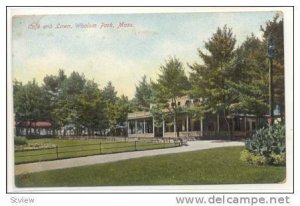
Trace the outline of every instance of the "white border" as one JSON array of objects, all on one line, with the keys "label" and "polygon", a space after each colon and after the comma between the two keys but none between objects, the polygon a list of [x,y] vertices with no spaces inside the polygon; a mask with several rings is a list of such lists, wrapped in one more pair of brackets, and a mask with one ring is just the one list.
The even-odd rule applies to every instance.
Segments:
[{"label": "white border", "polygon": [[285,40],[284,44],[285,52],[285,89],[286,107],[287,149],[287,178],[285,183],[279,184],[246,184],[222,185],[165,186],[113,187],[106,187],[54,188],[18,188],[14,187],[13,140],[13,126],[12,97],[11,56],[11,51],[10,47],[11,43],[11,36],[8,35],[8,56],[7,85],[8,89],[7,108],[8,115],[7,119],[8,127],[7,131],[8,139],[8,155],[7,159],[8,169],[7,173],[8,183],[8,192],[26,193],[29,192],[49,193],[56,192],[89,193],[93,192],[102,193],[116,193],[120,192],[131,193],[199,193],[232,193],[249,192],[253,193],[286,192],[292,192],[293,182],[293,119],[293,67],[293,9],[285,7],[233,7],[222,7],[224,8],[214,7],[211,8],[207,7],[200,8],[192,7],[187,7],[179,8],[175,7],[169,8],[165,7],[161,8],[156,7],[130,8],[126,7],[118,8],[110,8],[106,7],[96,8],[95,7],[89,8],[8,8],[8,34],[11,33],[11,17],[14,15],[34,15],[57,14],[96,14],[137,13],[148,13],[191,12],[229,12],[252,11],[272,11],[276,10],[284,12],[284,36]]}]

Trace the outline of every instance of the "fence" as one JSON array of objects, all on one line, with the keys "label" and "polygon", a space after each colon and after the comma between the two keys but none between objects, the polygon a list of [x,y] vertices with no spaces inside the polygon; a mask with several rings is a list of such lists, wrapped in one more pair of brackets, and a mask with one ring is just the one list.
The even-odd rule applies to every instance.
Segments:
[{"label": "fence", "polygon": [[90,144],[73,145],[63,146],[57,146],[52,148],[34,149],[30,149],[15,151],[15,162],[16,164],[33,162],[49,160],[61,159],[86,156],[106,154],[124,152],[133,151],[137,151],[155,149],[166,148],[171,147],[175,147],[180,145],[180,143],[176,141],[172,141],[168,140],[152,141],[151,142],[139,141],[114,142],[102,142]]}]

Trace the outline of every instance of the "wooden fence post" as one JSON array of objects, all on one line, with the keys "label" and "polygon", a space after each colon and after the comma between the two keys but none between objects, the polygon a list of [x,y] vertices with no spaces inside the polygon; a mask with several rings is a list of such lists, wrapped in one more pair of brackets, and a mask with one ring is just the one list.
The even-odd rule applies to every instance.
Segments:
[{"label": "wooden fence post", "polygon": [[137,141],[135,141],[135,152],[137,149]]},{"label": "wooden fence post", "polygon": [[102,149],[101,146],[102,145],[100,141],[99,147],[100,155],[102,153]]}]

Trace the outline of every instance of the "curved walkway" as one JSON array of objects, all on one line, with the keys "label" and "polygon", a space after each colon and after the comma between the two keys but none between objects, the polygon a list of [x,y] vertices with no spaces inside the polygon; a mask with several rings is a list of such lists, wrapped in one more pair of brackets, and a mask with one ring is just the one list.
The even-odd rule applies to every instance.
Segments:
[{"label": "curved walkway", "polygon": [[216,140],[206,141],[190,141],[187,146],[178,147],[163,149],[150,150],[130,152],[119,153],[111,154],[99,155],[84,157],[73,158],[69,159],[57,160],[40,162],[15,165],[15,175],[18,175],[43,171],[60,169],[83,166],[90,165],[105,163],[113,162],[130,159],[151,156],[159,155],[168,154],[201,150],[213,148],[233,146],[241,146],[245,144],[242,142],[226,141]]}]

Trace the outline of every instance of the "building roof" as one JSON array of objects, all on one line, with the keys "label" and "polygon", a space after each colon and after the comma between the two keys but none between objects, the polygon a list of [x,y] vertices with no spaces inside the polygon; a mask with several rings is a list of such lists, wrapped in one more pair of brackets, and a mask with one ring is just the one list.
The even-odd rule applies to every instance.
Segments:
[{"label": "building roof", "polygon": [[150,112],[142,111],[137,111],[139,112],[128,113],[128,120],[132,119],[136,119],[143,118],[152,117],[151,113]]},{"label": "building roof", "polygon": [[28,127],[35,128],[48,128],[52,127],[52,124],[49,122],[44,121],[32,122],[30,123],[28,120],[27,122],[23,122],[19,123],[19,126],[22,127],[26,127],[30,128]]},{"label": "building roof", "polygon": [[[193,98],[188,97],[190,96],[180,96],[182,97],[178,97],[176,101],[177,101],[177,106],[180,107],[186,107],[192,105],[198,105],[201,101],[201,99]],[[128,120],[139,119],[152,117],[152,115],[150,112],[144,111],[136,111],[132,113],[128,113]],[[170,98],[167,103],[169,106],[170,109],[172,106],[172,101]],[[170,111],[167,109],[169,108],[165,108],[161,111],[166,112]],[[150,109],[151,109],[154,104],[150,104]]]}]

